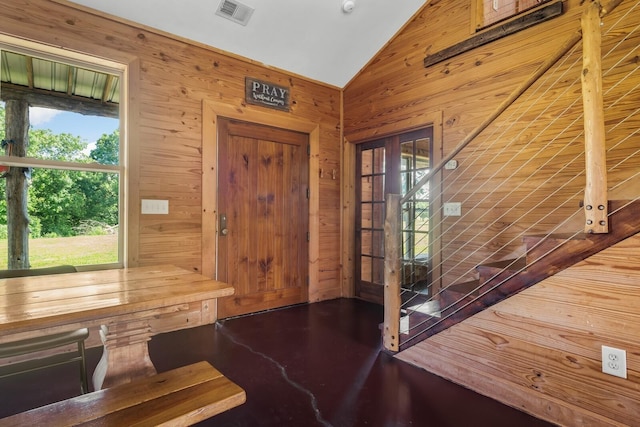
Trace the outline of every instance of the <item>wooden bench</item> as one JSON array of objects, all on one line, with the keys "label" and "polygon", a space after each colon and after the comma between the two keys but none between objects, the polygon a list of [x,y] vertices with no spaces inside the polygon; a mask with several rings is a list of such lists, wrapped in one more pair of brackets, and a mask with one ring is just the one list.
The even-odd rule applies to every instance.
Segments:
[{"label": "wooden bench", "polygon": [[224,376],[207,362],[203,361],[173,370],[58,402],[8,417],[0,420],[0,426],[42,426],[55,427],[79,425],[88,426],[96,425],[105,426],[158,426],[162,425],[179,426],[189,426],[244,403],[247,399],[244,390]]}]

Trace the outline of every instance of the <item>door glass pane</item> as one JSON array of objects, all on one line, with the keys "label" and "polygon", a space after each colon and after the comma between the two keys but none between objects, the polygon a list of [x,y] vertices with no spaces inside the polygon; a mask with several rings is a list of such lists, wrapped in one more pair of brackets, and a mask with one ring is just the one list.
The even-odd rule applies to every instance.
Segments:
[{"label": "door glass pane", "polygon": [[430,158],[430,138],[425,138],[416,141],[416,146],[415,165],[416,169],[421,169],[428,168],[430,165],[429,157]]},{"label": "door glass pane", "polygon": [[361,176],[364,177],[373,173],[373,150],[363,150],[361,153]]},{"label": "door glass pane", "polygon": [[406,194],[406,193],[413,185],[413,171],[408,171],[406,172],[402,172],[401,175],[401,186],[402,194]]},{"label": "door glass pane", "polygon": [[384,162],[385,158],[385,147],[380,147],[372,150],[374,154],[373,155],[373,174],[385,174],[385,166]]},{"label": "door glass pane", "polygon": [[373,227],[373,218],[372,220],[373,212],[373,203],[361,203],[361,229],[369,229]]},{"label": "door glass pane", "polygon": [[378,229],[384,229],[385,209],[385,203],[379,202],[374,204],[373,205],[373,222],[372,227]]},{"label": "door glass pane", "polygon": [[411,158],[410,156],[401,156],[401,165],[400,169],[401,171],[405,171],[411,169],[412,169]]},{"label": "door glass pane", "polygon": [[380,230],[373,230],[372,235],[372,255],[379,257],[384,257],[384,231]]},{"label": "door glass pane", "polygon": [[362,230],[361,235],[361,246],[360,250],[362,255],[372,255],[372,231],[370,230]]},{"label": "door glass pane", "polygon": [[371,282],[377,284],[384,285],[384,258],[375,258],[371,261],[373,262],[372,276]]},{"label": "door glass pane", "polygon": [[416,208],[414,222],[414,233],[428,233],[429,229],[429,202],[416,202]]},{"label": "door glass pane", "polygon": [[373,200],[373,191],[372,176],[365,176],[361,178],[361,184],[360,197],[362,202],[368,202]]},{"label": "door glass pane", "polygon": [[384,175],[377,175],[372,177],[373,181],[372,196],[372,200],[377,201],[384,201]]},{"label": "door glass pane", "polygon": [[360,260],[361,266],[361,281],[370,282],[372,282],[372,268],[371,257],[366,256],[362,256]]}]

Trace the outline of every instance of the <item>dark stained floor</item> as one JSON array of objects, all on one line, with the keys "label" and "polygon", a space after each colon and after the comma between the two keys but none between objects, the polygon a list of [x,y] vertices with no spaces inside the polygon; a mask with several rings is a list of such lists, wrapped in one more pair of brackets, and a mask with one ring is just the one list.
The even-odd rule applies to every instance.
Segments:
[{"label": "dark stained floor", "polygon": [[[293,427],[331,426],[340,427],[362,426],[505,427],[539,427],[551,425],[400,361],[382,351],[378,325],[384,316],[380,306],[357,300],[340,299],[314,304],[298,306],[222,321],[217,324],[156,336],[149,344],[151,356],[159,372],[206,359],[229,378],[246,390],[247,403],[204,422],[199,426],[250,427],[260,426]],[[0,381],[0,417],[74,395],[78,387],[75,381],[64,381],[64,374],[77,379],[75,368],[69,365]],[[93,348],[89,353],[90,365],[93,370],[100,352]]]}]

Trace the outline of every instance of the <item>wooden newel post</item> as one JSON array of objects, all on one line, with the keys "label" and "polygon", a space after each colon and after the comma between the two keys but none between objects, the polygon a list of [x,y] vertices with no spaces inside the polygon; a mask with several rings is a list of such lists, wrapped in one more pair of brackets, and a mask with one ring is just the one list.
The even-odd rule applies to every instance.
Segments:
[{"label": "wooden newel post", "polygon": [[[28,240],[29,232],[29,221],[27,212],[28,182],[23,167],[11,167],[6,176],[6,194],[8,237],[8,269],[23,269],[30,268]],[[12,156],[25,157],[28,145],[29,117],[29,105],[25,99],[18,100],[7,100],[5,110],[5,140],[7,144],[6,153],[10,152]]]},{"label": "wooden newel post", "polygon": [[397,194],[388,194],[386,198],[386,215],[384,227],[385,244],[384,283],[384,317],[383,344],[386,350],[397,352],[399,350],[400,319],[401,299],[400,295],[401,285],[400,275],[401,271],[401,217],[400,202],[401,196]]},{"label": "wooden newel post", "polygon": [[592,0],[585,10],[581,20],[583,36],[583,55],[582,86],[584,117],[585,143],[586,182],[584,198],[585,226],[584,233],[609,233],[608,216],[606,147],[602,85],[601,47],[601,6],[599,2]]}]

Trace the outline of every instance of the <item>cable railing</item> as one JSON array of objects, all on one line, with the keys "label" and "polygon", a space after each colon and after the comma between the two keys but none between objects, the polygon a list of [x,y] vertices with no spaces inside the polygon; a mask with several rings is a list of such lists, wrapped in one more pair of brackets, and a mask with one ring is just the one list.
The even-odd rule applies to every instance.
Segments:
[{"label": "cable railing", "polygon": [[[579,43],[585,27],[570,38],[483,123],[403,196],[391,194],[387,201],[387,222],[385,226],[385,308],[384,345],[388,350],[397,351],[440,329],[471,306],[482,306],[479,302],[523,272],[534,268],[569,242],[589,233],[606,233],[610,216],[620,210],[608,211],[608,197],[633,203],[638,197],[632,190],[640,179],[637,162],[640,131],[640,78],[640,42],[640,23],[630,17],[639,12],[640,2],[634,2],[602,35],[602,120],[606,138],[606,188],[591,195],[585,193],[585,186],[593,190],[592,176],[603,174],[588,170],[593,159],[589,142],[591,130],[584,122],[593,122],[593,113],[585,120],[586,95],[578,96],[587,84],[582,74],[588,42]],[[430,196],[429,232],[420,241],[402,233],[417,219],[406,216],[410,212],[424,217],[426,213],[412,208],[412,197],[426,187]],[[623,0],[615,0],[600,8],[600,17],[611,13]],[[428,274],[412,268],[416,259],[427,266]],[[452,170],[443,167],[455,158],[458,167]],[[479,266],[489,265],[488,273],[479,274]],[[535,241],[524,243],[526,236],[536,236]],[[420,247],[421,251],[406,249]]]}]

